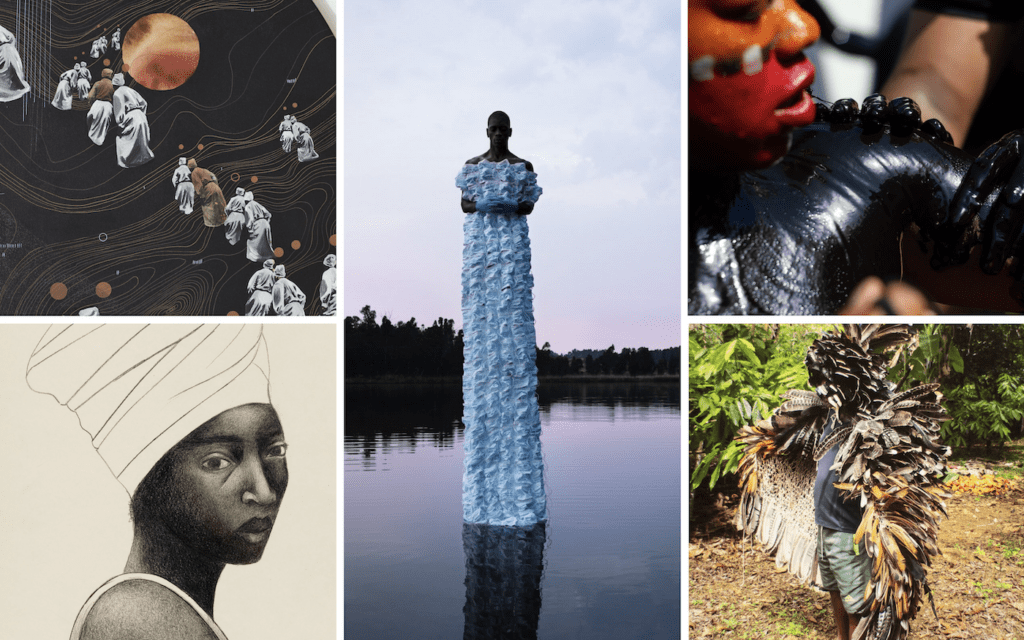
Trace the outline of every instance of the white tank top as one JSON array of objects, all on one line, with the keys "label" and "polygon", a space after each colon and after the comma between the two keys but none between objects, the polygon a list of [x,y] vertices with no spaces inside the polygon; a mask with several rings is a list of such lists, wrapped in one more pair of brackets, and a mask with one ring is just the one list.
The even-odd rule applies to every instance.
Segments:
[{"label": "white tank top", "polygon": [[129,573],[116,576],[105,583],[94,592],[87,600],[78,614],[71,633],[70,640],[79,640],[86,620],[92,608],[102,595],[115,586],[123,582],[134,580],[144,580],[162,585],[174,593],[193,608],[214,633],[218,640],[227,640],[226,636],[210,616],[187,594],[174,584],[163,578],[155,575],[143,573]]}]

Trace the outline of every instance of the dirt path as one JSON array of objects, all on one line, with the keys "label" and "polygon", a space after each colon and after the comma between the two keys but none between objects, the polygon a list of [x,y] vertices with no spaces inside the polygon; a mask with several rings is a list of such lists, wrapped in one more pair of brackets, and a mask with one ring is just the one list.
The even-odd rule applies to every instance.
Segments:
[{"label": "dirt path", "polygon": [[[926,603],[911,626],[911,638],[969,638],[973,640],[1024,640],[1024,492],[1016,491],[1000,497],[956,496],[947,502],[950,518],[941,524],[939,543],[942,555],[937,558],[928,574],[939,620]],[[753,639],[757,638],[834,640],[837,636],[827,594],[799,585],[793,575],[777,570],[773,559],[741,538],[730,522],[736,506],[734,498],[717,505],[708,505],[691,516],[689,555],[689,638]]]}]

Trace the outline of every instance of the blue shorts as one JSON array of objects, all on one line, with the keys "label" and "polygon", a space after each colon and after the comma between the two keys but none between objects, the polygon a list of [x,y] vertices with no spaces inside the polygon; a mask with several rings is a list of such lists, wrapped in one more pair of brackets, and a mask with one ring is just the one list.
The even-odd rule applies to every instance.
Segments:
[{"label": "blue shorts", "polygon": [[854,544],[855,534],[841,532],[819,526],[818,545],[818,557],[823,586],[826,591],[836,591],[840,593],[845,610],[850,614],[859,615],[871,601],[871,592],[864,596],[871,579],[872,560],[867,553],[863,541],[858,545]]}]

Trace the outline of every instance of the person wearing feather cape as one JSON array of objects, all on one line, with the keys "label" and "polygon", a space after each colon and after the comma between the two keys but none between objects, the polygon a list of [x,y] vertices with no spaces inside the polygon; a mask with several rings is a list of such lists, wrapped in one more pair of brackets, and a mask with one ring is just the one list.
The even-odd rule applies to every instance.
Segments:
[{"label": "person wearing feather cape", "polygon": [[[936,383],[924,384],[899,393],[888,379],[885,352],[896,349],[913,350],[917,340],[908,325],[847,325],[842,334],[827,334],[810,345],[805,361],[813,391],[793,389],[782,395],[786,401],[767,419],[741,429],[738,438],[746,447],[738,469],[741,494],[735,525],[761,542],[767,552],[776,554],[776,566],[789,570],[801,580],[842,594],[831,596],[841,639],[905,640],[925,595],[930,595],[925,570],[938,551],[938,522],[946,513],[942,483],[951,450],[940,442],[939,423],[947,419]],[[845,587],[829,580],[834,553],[819,554],[819,525],[816,503],[828,508],[841,506],[844,499],[853,503],[850,509],[830,509],[843,517],[852,516],[853,534],[838,542],[851,550],[855,542],[868,561],[868,578],[842,578]],[[835,491],[836,498],[816,497],[816,486]],[[817,481],[818,470],[824,468],[831,476]]]}]

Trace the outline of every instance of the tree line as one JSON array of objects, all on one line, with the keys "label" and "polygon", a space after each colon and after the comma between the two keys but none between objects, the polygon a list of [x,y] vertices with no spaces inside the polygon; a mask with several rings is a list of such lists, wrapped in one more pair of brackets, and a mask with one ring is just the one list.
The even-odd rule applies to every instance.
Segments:
[{"label": "tree line", "polygon": [[[463,370],[463,331],[454,329],[454,319],[439,318],[430,326],[420,325],[413,317],[409,321],[393,323],[386,315],[377,322],[377,312],[367,305],[361,309],[359,316],[347,316],[344,320],[346,377],[461,377]],[[681,366],[681,347],[667,349],[624,348],[618,353],[613,345],[602,351],[574,351],[566,355],[554,353],[547,342],[535,352],[539,376],[607,375],[624,376],[679,375]]]}]

